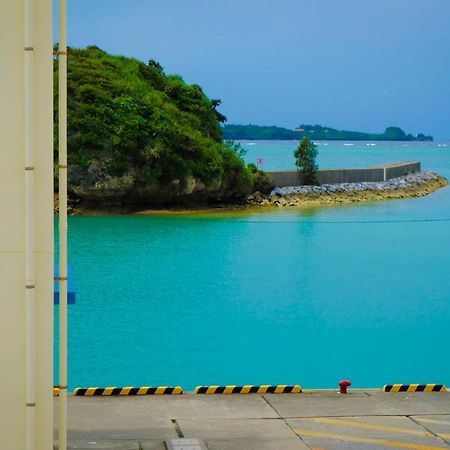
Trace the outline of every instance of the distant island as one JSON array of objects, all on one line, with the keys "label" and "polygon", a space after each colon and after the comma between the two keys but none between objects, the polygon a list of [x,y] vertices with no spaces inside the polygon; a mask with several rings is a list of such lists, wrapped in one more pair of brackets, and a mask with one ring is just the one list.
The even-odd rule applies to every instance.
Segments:
[{"label": "distant island", "polygon": [[299,125],[295,130],[274,126],[243,125],[227,124],[222,127],[223,138],[233,140],[299,140],[307,136],[314,140],[350,140],[373,141],[433,141],[433,137],[419,133],[416,137],[411,134],[406,134],[400,127],[389,127],[382,133],[371,133],[343,130],[338,130],[330,127],[326,127],[319,125]]}]

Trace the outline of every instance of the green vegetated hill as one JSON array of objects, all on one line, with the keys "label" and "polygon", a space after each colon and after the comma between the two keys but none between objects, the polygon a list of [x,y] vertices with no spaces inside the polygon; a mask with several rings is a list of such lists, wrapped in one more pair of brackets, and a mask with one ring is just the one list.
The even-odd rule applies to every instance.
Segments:
[{"label": "green vegetated hill", "polygon": [[228,124],[223,126],[222,131],[225,139],[247,140],[297,140],[302,139],[307,136],[314,140],[359,140],[382,141],[432,141],[433,137],[422,134],[415,136],[406,133],[401,128],[395,127],[389,127],[382,133],[370,133],[342,130],[338,130],[330,127],[326,127],[319,125],[300,125],[294,130],[273,126],[239,125]]},{"label": "green vegetated hill", "polygon": [[299,140],[299,135],[293,130],[275,126],[243,125],[227,124],[222,127],[222,131],[224,139],[239,140]]},{"label": "green vegetated hill", "polygon": [[[82,49],[69,48],[68,59],[68,136],[69,192],[71,197],[101,204],[165,204],[180,201],[233,201],[241,198],[252,190],[254,174],[243,162],[235,146],[223,142],[220,124],[226,118],[216,110],[221,100],[209,100],[198,85],[188,85],[178,75],[166,75],[160,65],[152,60],[147,64],[131,58],[110,55],[95,46]],[[57,64],[55,64],[55,120],[57,117]],[[57,135],[55,135],[55,148],[57,148]]]},{"label": "green vegetated hill", "polygon": [[406,134],[401,128],[392,126],[385,129],[384,133],[371,133],[342,130],[338,130],[333,128],[320,126],[321,125],[299,125],[299,127],[294,131],[299,139],[308,136],[313,139],[322,140],[359,140],[382,141],[423,141],[427,140],[431,141],[434,139],[430,136],[426,136],[423,134],[418,134],[416,137],[411,134]]}]

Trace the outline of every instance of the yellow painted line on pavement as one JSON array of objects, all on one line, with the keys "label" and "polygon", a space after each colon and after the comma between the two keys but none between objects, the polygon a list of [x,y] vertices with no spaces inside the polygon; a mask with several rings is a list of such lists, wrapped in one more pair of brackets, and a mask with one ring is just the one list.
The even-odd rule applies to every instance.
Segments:
[{"label": "yellow painted line on pavement", "polygon": [[302,420],[332,425],[362,429],[384,431],[396,433],[409,434],[416,435],[429,436],[432,434],[421,430],[414,430],[407,428],[397,427],[385,425],[372,424],[363,422],[354,421],[337,419],[323,418],[306,418]]},{"label": "yellow painted line on pavement", "polygon": [[[450,425],[450,421],[445,421],[433,419],[423,418],[415,418],[413,419],[419,422],[420,423],[421,422],[434,424],[449,425]],[[443,439],[450,439],[450,433],[442,433],[436,432],[435,434],[439,437]]]},{"label": "yellow painted line on pavement", "polygon": [[420,422],[436,424],[439,424],[450,425],[450,421],[445,421],[441,420],[433,419],[418,417],[413,417],[414,419]]},{"label": "yellow painted line on pavement", "polygon": [[417,450],[441,450],[447,447],[439,447],[427,445],[421,445],[404,442],[373,438],[366,438],[347,435],[343,435],[331,433],[311,431],[312,430],[294,429],[294,432],[301,437],[305,436],[321,438],[367,444],[371,444],[389,447],[403,448]]}]

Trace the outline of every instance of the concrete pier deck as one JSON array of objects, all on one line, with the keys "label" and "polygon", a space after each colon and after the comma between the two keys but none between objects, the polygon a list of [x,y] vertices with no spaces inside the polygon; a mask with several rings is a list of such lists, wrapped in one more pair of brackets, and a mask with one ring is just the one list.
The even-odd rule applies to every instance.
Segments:
[{"label": "concrete pier deck", "polygon": [[[166,450],[164,441],[170,439],[195,439],[191,441],[173,441],[176,449],[191,450],[225,450],[380,449],[404,448],[409,449],[450,449],[450,393],[385,393],[378,390],[353,390],[347,395],[326,391],[306,391],[300,394],[198,395],[118,397],[68,397],[68,436],[70,449],[134,450]],[[57,399],[55,399],[55,414],[57,410]],[[58,437],[55,431],[55,446]]]}]

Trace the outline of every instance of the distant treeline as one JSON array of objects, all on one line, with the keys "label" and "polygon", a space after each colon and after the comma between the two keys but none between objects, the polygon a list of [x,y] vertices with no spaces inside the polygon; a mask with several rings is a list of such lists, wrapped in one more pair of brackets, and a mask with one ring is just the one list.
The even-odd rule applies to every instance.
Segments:
[{"label": "distant treeline", "polygon": [[307,136],[314,140],[342,140],[387,141],[432,141],[433,137],[419,133],[416,137],[411,134],[406,134],[400,127],[389,127],[382,133],[370,133],[342,130],[338,130],[330,127],[326,127],[319,125],[300,125],[294,130],[273,126],[241,125],[227,124],[222,127],[223,139],[242,140],[297,140],[302,139]]}]

